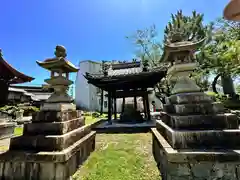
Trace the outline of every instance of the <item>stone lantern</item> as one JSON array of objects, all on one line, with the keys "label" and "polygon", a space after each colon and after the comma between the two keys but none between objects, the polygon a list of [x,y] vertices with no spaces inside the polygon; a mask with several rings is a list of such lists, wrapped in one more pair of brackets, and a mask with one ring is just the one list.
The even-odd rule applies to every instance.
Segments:
[{"label": "stone lantern", "polygon": [[51,72],[50,78],[45,80],[50,88],[54,89],[54,92],[44,104],[39,112],[33,113],[32,118],[32,122],[24,125],[24,130],[22,136],[17,136],[10,139],[9,151],[5,152],[0,155],[0,166],[5,167],[4,170],[0,170],[0,177],[3,179],[23,179],[28,180],[32,179],[43,180],[70,180],[72,175],[75,173],[78,168],[87,158],[95,148],[95,138],[96,132],[91,130],[92,125],[85,125],[85,118],[80,110],[76,110],[76,108],[67,92],[68,87],[74,82],[69,80],[69,73],[78,71],[79,70],[66,59],[66,49],[62,46],[56,46],[55,57],[46,60],[42,62],[37,62],[38,65]]},{"label": "stone lantern", "polygon": [[50,87],[54,89],[54,91],[52,95],[46,101],[41,108],[42,111],[56,110],[57,111],[71,110],[75,110],[76,108],[75,104],[72,103],[73,101],[71,97],[67,94],[67,91],[69,87],[73,82],[69,79],[69,73],[73,72],[77,72],[79,70],[75,66],[66,59],[67,53],[66,55],[66,50],[63,46],[57,45],[56,48],[55,52],[55,56],[54,58],[46,59],[45,61],[41,62],[37,61],[37,64],[43,68],[48,70],[52,73],[51,74],[50,78],[45,80],[45,82],[49,84]]},{"label": "stone lantern", "polygon": [[173,88],[171,93],[174,94],[186,92],[199,92],[201,88],[197,86],[194,80],[192,80],[189,76],[196,68],[199,65],[194,61],[193,56],[193,54],[197,49],[204,41],[204,39],[203,39],[197,42],[189,42],[191,41],[180,42],[168,44],[165,44],[165,52],[164,56],[165,60],[163,61],[169,61],[169,58],[170,59],[173,65],[168,69],[167,75],[167,79],[169,83],[169,84],[173,86]]}]

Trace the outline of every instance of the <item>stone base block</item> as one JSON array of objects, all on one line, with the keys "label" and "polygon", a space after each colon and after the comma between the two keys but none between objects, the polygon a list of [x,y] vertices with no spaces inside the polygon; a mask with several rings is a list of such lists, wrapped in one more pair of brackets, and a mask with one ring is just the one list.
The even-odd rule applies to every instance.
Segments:
[{"label": "stone base block", "polygon": [[10,123],[4,122],[6,123],[1,123],[0,126],[0,139],[8,138],[13,136],[14,135],[15,123]]},{"label": "stone base block", "polygon": [[42,107],[40,108],[42,112],[43,111],[65,111],[76,110],[76,105],[72,103],[52,103],[48,102],[50,103],[44,103]]},{"label": "stone base block", "polygon": [[92,132],[85,136],[68,148],[62,151],[58,152],[36,152],[14,151],[9,151],[0,155],[0,175],[1,179],[8,180],[69,180],[71,176],[75,173],[78,168],[87,158],[90,154],[95,148],[95,132]]},{"label": "stone base block", "polygon": [[85,119],[84,117],[80,117],[78,118],[66,121],[58,122],[44,122],[43,120],[43,123],[34,123],[26,124],[24,127],[24,135],[61,135],[69,132],[75,129],[85,125]]},{"label": "stone base block", "polygon": [[194,151],[188,150],[182,151],[173,149],[164,138],[157,130],[158,129],[154,128],[152,129],[153,139],[152,151],[158,167],[161,173],[162,180],[202,180],[206,179],[211,180],[215,180],[219,179],[226,180],[239,180],[240,174],[240,151],[238,150],[209,151],[205,150],[199,151]]},{"label": "stone base block", "polygon": [[177,149],[230,149],[239,148],[240,150],[240,141],[238,140],[240,137],[240,129],[224,130],[174,130],[167,125],[161,121],[157,121],[156,126],[159,131],[171,146],[172,148]]},{"label": "stone base block", "polygon": [[60,151],[68,147],[73,144],[79,139],[91,132],[91,127],[89,124],[88,126],[84,126],[76,129],[65,134],[61,135],[39,135],[35,136],[25,135],[17,137],[11,139],[10,146],[10,150],[24,150],[43,151]]},{"label": "stone base block", "polygon": [[185,104],[192,103],[190,104],[197,103],[211,103],[213,102],[211,97],[206,94],[202,92],[193,92],[191,93],[182,93],[171,95],[171,96],[166,98],[166,104]]},{"label": "stone base block", "polygon": [[201,114],[205,115],[206,114],[211,115],[219,113],[223,113],[225,110],[225,109],[222,103],[216,102],[212,103],[208,103],[194,104],[178,104],[168,105],[164,105],[164,110],[169,113],[171,114],[186,115],[194,115]]},{"label": "stone base block", "polygon": [[218,114],[213,116],[211,115],[188,115],[180,116],[172,114],[162,113],[161,116],[161,120],[166,124],[172,128],[176,130],[204,130],[219,129],[217,130],[224,129],[238,129],[239,127],[239,119],[236,114],[226,113]]},{"label": "stone base block", "polygon": [[67,121],[69,120],[78,118],[82,116],[82,111],[78,110],[73,110],[75,111],[65,111],[61,112],[57,111],[41,111],[33,114],[32,118],[32,122],[35,123],[41,122],[39,123],[48,122],[60,122]]}]

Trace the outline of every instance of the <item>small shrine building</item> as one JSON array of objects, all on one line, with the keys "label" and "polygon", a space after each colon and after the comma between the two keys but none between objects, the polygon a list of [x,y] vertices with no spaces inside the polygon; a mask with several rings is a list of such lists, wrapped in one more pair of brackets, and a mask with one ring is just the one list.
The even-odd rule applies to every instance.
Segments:
[{"label": "small shrine building", "polygon": [[[137,102],[136,97],[142,97],[143,99],[144,108],[145,120],[150,120],[150,113],[148,95],[147,88],[151,88],[155,86],[166,74],[167,70],[165,67],[149,68],[143,66],[140,62],[136,61],[137,62],[132,62],[122,63],[107,65],[107,71],[103,73],[93,74],[87,73],[84,75],[88,82],[89,83],[107,92],[108,92],[108,120],[110,124],[112,120],[112,114],[114,114],[114,119],[117,120],[117,113],[116,108],[117,110],[116,104],[117,106],[116,99],[119,98],[123,98],[122,113],[124,112],[125,98],[130,97],[134,97],[134,108],[137,109]],[[137,120],[131,119],[133,120],[137,122]],[[111,107],[113,103],[113,108]]]}]

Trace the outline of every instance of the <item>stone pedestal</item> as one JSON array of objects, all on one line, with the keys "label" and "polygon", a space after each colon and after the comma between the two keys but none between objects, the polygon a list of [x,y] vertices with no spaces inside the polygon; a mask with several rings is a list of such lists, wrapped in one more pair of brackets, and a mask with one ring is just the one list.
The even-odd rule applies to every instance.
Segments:
[{"label": "stone pedestal", "polygon": [[32,123],[24,125],[24,131],[22,136],[16,137],[11,139],[9,151],[0,155],[0,170],[1,178],[7,180],[31,180],[66,180],[70,178],[95,148],[95,132],[91,131],[91,127],[85,124],[85,120],[80,111],[74,110],[70,111],[41,111],[33,115]]},{"label": "stone pedestal", "polygon": [[3,139],[12,137],[14,135],[14,131],[15,127],[16,124],[12,122],[8,122],[4,119],[0,119],[0,140]]},{"label": "stone pedestal", "polygon": [[179,180],[183,179],[200,180],[207,179],[211,180],[220,179],[239,180],[240,170],[240,133],[238,117],[235,115],[230,113],[226,113],[222,104],[220,103],[213,102],[211,98],[202,92],[193,92],[189,93],[180,93],[172,95],[166,99],[166,104],[164,105],[165,111],[162,116],[162,120],[157,122],[156,128],[152,128],[153,140],[153,153],[161,173],[163,180]]}]

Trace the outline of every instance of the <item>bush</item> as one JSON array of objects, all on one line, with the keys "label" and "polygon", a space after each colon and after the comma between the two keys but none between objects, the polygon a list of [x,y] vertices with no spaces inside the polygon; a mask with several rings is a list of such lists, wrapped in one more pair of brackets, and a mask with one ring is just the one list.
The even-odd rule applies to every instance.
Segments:
[{"label": "bush", "polygon": [[24,111],[23,115],[26,116],[30,116],[34,113],[39,111],[40,109],[34,106],[24,106],[20,108]]},{"label": "bush", "polygon": [[93,118],[97,118],[100,117],[100,113],[94,112],[93,111],[92,116]]}]

